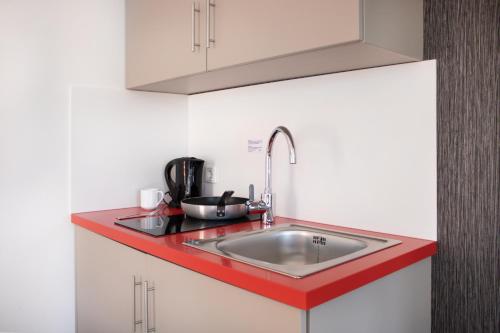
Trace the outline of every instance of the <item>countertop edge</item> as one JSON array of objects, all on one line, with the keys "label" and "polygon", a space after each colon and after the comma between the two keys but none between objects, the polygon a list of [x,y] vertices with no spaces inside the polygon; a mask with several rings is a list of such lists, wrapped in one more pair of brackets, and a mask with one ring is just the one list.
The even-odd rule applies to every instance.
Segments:
[{"label": "countertop edge", "polygon": [[388,261],[370,267],[365,270],[349,276],[331,285],[326,286],[317,289],[308,294],[307,305],[307,309],[310,309],[343,295],[377,280],[385,277],[418,262],[434,255],[437,251],[437,242],[430,241],[427,245]]},{"label": "countertop edge", "polygon": [[302,291],[285,286],[278,283],[250,275],[244,272],[210,262],[191,255],[150,242],[146,239],[136,237],[83,217],[79,213],[75,213],[70,215],[72,223],[122,244],[203,275],[293,307],[303,310],[309,310],[315,307],[402,269],[419,261],[432,256],[437,252],[437,242],[428,240],[426,245],[387,261],[383,262],[331,283],[308,291]]}]

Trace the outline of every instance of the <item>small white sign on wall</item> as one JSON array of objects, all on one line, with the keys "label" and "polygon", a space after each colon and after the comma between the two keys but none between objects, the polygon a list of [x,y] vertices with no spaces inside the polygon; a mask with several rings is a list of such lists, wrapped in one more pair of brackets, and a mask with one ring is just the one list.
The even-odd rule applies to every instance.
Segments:
[{"label": "small white sign on wall", "polygon": [[248,139],[248,151],[249,153],[254,152],[258,152],[262,151],[263,147],[263,140],[261,139]]}]

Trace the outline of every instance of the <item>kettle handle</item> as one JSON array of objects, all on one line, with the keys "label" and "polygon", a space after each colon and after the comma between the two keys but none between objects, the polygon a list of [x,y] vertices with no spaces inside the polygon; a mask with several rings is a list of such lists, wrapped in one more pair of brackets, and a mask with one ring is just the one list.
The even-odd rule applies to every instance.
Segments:
[{"label": "kettle handle", "polygon": [[173,198],[177,197],[177,193],[172,193],[175,191],[176,185],[171,176],[171,171],[173,167],[174,167],[178,160],[179,159],[175,159],[167,163],[164,173],[165,173],[165,177],[166,181],[171,197]]}]

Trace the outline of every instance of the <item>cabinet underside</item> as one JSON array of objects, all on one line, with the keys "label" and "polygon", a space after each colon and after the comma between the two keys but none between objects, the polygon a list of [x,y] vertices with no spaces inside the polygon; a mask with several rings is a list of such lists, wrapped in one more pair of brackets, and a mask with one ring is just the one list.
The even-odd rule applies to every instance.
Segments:
[{"label": "cabinet underside", "polygon": [[171,80],[160,81],[150,84],[127,88],[135,90],[184,94],[192,94],[237,87],[283,80],[336,72],[417,61],[418,59],[406,56],[363,42],[356,42],[339,46],[326,48],[245,64],[183,77]]}]

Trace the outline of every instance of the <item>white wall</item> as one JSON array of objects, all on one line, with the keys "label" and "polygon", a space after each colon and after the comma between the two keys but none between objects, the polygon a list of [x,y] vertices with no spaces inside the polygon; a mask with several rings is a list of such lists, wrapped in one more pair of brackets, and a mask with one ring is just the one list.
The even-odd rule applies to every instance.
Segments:
[{"label": "white wall", "polygon": [[177,157],[187,155],[187,96],[130,91],[123,89],[116,89],[89,87],[74,87],[72,91],[71,104],[71,211],[76,212],[138,206],[138,192],[141,188],[152,187],[165,189],[163,172],[167,162]]},{"label": "white wall", "polygon": [[272,129],[279,125],[286,125],[295,137],[297,152],[297,165],[289,166],[285,139],[278,137],[273,153],[273,192],[277,193],[276,202],[277,215],[365,229],[431,239],[436,239],[436,178],[435,61],[422,62],[327,75],[220,91],[191,96],[189,100],[189,153],[216,166],[218,182],[213,185],[205,184],[207,194],[219,194],[228,189],[235,189],[239,195],[247,195],[248,183],[255,183],[258,193],[262,192],[264,180],[264,151],[251,153],[247,151],[247,139],[262,139],[266,142]]},{"label": "white wall", "polygon": [[0,331],[65,333],[74,331],[74,276],[73,227],[69,221],[69,121],[70,89],[73,84],[118,87],[124,87],[124,0],[63,0],[1,0],[0,5],[0,266]]}]

